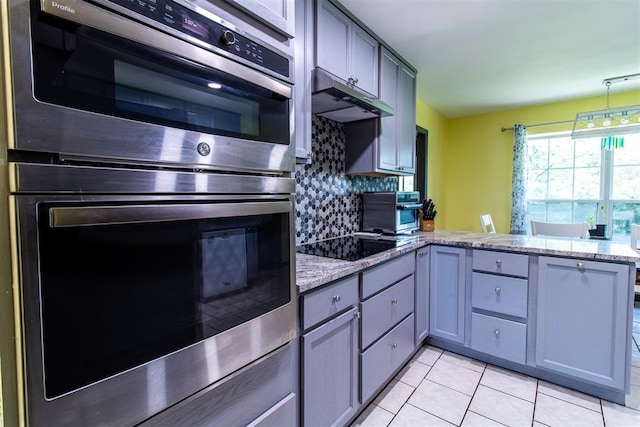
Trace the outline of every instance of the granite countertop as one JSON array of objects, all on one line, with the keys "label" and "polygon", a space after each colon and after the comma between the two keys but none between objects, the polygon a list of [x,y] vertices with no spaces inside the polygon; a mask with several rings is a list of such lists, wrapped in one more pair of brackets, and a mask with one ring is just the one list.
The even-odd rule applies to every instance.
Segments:
[{"label": "granite countertop", "polygon": [[568,257],[625,263],[640,263],[640,255],[628,245],[599,240],[581,239],[546,238],[520,235],[481,233],[439,230],[432,232],[417,232],[411,242],[390,250],[356,261],[348,261],[296,253],[296,279],[299,292],[303,293],[366,268],[430,244],[435,244],[468,248],[499,250],[520,253]]}]

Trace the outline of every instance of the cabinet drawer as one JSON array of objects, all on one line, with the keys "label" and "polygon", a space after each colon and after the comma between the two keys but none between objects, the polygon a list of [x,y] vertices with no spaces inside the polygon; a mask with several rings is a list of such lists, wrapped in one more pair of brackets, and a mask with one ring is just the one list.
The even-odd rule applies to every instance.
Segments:
[{"label": "cabinet drawer", "polygon": [[528,255],[524,254],[519,254],[482,250],[474,250],[473,254],[472,269],[478,271],[482,271],[524,277],[528,277]]},{"label": "cabinet drawer", "polygon": [[526,358],[526,330],[527,328],[525,324],[476,313],[472,313],[471,338],[471,348],[478,351],[518,363],[525,364]]},{"label": "cabinet drawer", "polygon": [[355,306],[358,301],[358,276],[354,275],[307,294],[302,294],[302,305],[303,329],[307,329],[316,324],[334,315],[351,306]]},{"label": "cabinet drawer", "polygon": [[362,303],[362,319],[361,323],[362,327],[362,343],[361,348],[365,348],[396,324],[400,320],[413,311],[414,301],[414,275],[411,275],[398,283]]},{"label": "cabinet drawer", "polygon": [[527,318],[527,290],[528,280],[516,278],[473,272],[472,279],[472,307],[488,310],[499,313]]},{"label": "cabinet drawer", "polygon": [[414,273],[415,269],[415,253],[412,252],[379,265],[366,270],[362,274],[362,298],[364,299],[392,284],[409,275]]},{"label": "cabinet drawer", "polygon": [[410,315],[366,351],[361,354],[361,366],[362,370],[361,381],[361,402],[366,401],[391,375],[408,357],[412,352],[414,348],[413,344],[414,326],[414,316]]}]

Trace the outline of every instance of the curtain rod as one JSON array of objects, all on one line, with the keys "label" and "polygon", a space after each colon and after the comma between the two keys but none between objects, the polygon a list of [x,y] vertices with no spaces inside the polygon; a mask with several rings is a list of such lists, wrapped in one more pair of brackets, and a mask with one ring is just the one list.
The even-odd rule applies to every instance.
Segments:
[{"label": "curtain rod", "polygon": [[[529,125],[525,125],[525,128],[539,127],[556,125],[563,124],[572,123],[576,120],[563,120],[565,121],[560,121],[545,123]],[[502,127],[500,132],[504,132],[508,130],[514,130],[514,127]]]}]

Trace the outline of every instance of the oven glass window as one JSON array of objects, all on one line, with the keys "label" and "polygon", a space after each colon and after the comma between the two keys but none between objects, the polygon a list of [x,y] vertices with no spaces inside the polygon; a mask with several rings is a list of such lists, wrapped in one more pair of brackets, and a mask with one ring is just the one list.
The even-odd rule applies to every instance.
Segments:
[{"label": "oven glass window", "polygon": [[232,75],[200,65],[194,62],[84,26],[80,26],[41,14],[40,19],[33,21],[32,46],[34,77],[34,95],[39,101],[107,115],[211,134],[283,144],[289,144],[289,99],[281,95]]},{"label": "oven glass window", "polygon": [[289,214],[282,213],[215,219],[51,228],[48,219],[48,203],[39,206],[39,233],[41,276],[40,285],[46,398],[53,398],[124,371],[208,338],[290,302],[290,273]]}]

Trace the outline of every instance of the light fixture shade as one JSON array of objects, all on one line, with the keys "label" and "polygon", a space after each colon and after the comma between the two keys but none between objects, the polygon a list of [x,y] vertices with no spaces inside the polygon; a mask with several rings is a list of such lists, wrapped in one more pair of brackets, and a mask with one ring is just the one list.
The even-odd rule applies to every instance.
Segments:
[{"label": "light fixture shade", "polygon": [[[578,138],[604,136],[610,136],[640,132],[640,105],[635,105],[625,107],[580,113],[577,114],[574,123],[572,134],[572,138]],[[610,122],[606,126],[607,121]]]}]

